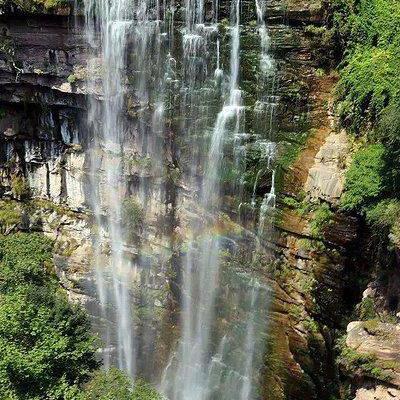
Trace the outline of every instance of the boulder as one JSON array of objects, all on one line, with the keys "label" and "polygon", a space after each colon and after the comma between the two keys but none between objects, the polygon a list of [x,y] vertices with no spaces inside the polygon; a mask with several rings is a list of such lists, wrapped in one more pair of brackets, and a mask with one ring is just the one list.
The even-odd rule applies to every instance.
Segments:
[{"label": "boulder", "polygon": [[400,398],[400,390],[393,388],[387,387],[380,385],[369,387],[363,387],[357,390],[354,400],[394,400]]},{"label": "boulder", "polygon": [[376,320],[368,321],[354,321],[349,324],[347,328],[347,332],[346,345],[351,349],[362,355],[372,356],[374,365],[385,374],[379,374],[388,377],[386,380],[398,389],[400,389],[400,324],[383,323]]}]

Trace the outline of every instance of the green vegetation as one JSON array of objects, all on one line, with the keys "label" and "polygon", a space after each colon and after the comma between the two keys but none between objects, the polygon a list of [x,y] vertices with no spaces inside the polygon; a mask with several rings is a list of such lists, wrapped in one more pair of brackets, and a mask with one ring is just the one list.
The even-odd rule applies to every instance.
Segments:
[{"label": "green vegetation", "polygon": [[361,320],[367,320],[376,318],[377,314],[375,308],[374,300],[370,297],[369,296],[365,298],[364,298],[358,307],[358,313]]},{"label": "green vegetation", "polygon": [[320,240],[312,240],[304,238],[302,238],[297,240],[297,244],[299,248],[303,250],[312,252],[321,253],[325,251],[326,247],[324,243]]},{"label": "green vegetation", "polygon": [[29,197],[30,193],[30,189],[29,185],[24,178],[25,177],[19,176],[14,176],[11,181],[11,189],[14,196],[18,199],[26,199]]},{"label": "green vegetation", "polygon": [[95,356],[95,339],[90,333],[89,321],[85,312],[77,306],[69,304],[65,294],[61,291],[52,269],[52,242],[41,234],[33,233],[18,233],[0,238],[0,398],[9,399],[75,399],[79,392],[79,386],[87,380],[91,371],[98,366]]},{"label": "green vegetation", "polygon": [[85,395],[84,400],[161,400],[161,397],[156,390],[142,380],[137,380],[133,385],[129,377],[121,371],[115,368],[112,368],[108,371],[99,371],[95,373],[92,379],[85,388]]},{"label": "green vegetation", "polygon": [[[394,205],[397,201],[400,185],[400,80],[398,76],[400,65],[400,3],[395,0],[334,0],[333,5],[333,29],[344,56],[341,66],[340,79],[337,89],[338,109],[342,124],[357,136],[364,136],[368,144],[355,153],[353,162],[346,176],[345,194],[342,203],[343,209],[367,214],[368,223],[381,225],[386,220],[393,215]],[[387,205],[390,210],[384,210]]]},{"label": "green vegetation", "polygon": [[291,165],[295,162],[304,146],[308,138],[314,134],[313,130],[306,131],[302,132],[296,132],[291,135],[286,135],[286,139],[287,141],[283,147],[283,151],[279,155],[276,162],[276,183],[277,191],[281,190],[283,185],[284,177],[286,173],[289,169]]},{"label": "green vegetation", "polygon": [[51,10],[71,4],[70,0],[0,0],[0,9],[4,8],[11,5],[17,7],[21,10],[25,12],[34,12],[42,10]]},{"label": "green vegetation", "polygon": [[400,201],[396,199],[385,199],[375,205],[367,210],[366,216],[367,222],[371,225],[382,229],[387,228],[391,228],[396,220],[400,215]]},{"label": "green vegetation", "polygon": [[71,85],[75,83],[77,80],[77,78],[75,74],[70,74],[67,79],[68,83],[72,84]]},{"label": "green vegetation", "polygon": [[304,320],[303,324],[307,331],[312,334],[316,334],[318,333],[320,329],[318,324],[313,318],[309,317],[308,318]]},{"label": "green vegetation", "polygon": [[381,144],[371,144],[356,153],[349,169],[346,174],[345,191],[344,195],[342,199],[341,205],[344,210],[363,210],[374,202],[382,195],[385,188],[384,159],[385,147]]},{"label": "green vegetation", "polygon": [[365,144],[355,153],[353,161],[346,175],[345,190],[341,203],[341,209],[354,212],[366,217],[366,221],[374,230],[376,254],[385,255],[379,250],[385,251],[400,242],[400,195],[400,80],[398,74],[400,69],[400,4],[397,0],[334,0],[333,5],[333,15],[332,26],[344,58],[341,65],[340,80],[337,89],[338,110],[343,125]]},{"label": "green vegetation", "polygon": [[356,374],[360,371],[367,376],[376,379],[384,381],[390,381],[392,378],[391,374],[384,367],[379,365],[375,356],[371,354],[363,354],[359,353],[352,349],[347,346],[345,342],[345,336],[338,341],[338,349],[340,353],[338,359],[339,364],[346,369],[348,373],[352,374]]},{"label": "green vegetation", "polygon": [[332,221],[334,213],[331,210],[329,204],[324,202],[324,203],[318,205],[314,213],[313,218],[310,223],[310,231],[313,236],[317,238],[322,239],[324,230]]},{"label": "green vegetation", "polygon": [[18,203],[13,201],[0,201],[0,233],[5,234],[9,229],[19,225],[22,221],[22,214]]},{"label": "green vegetation", "polygon": [[335,32],[340,42],[345,48],[345,57],[338,89],[341,115],[344,123],[358,133],[369,121],[376,121],[383,110],[391,104],[399,104],[400,98],[400,81],[397,76],[400,66],[400,35],[398,28],[400,21],[400,3],[395,0],[334,0],[334,22]]},{"label": "green vegetation", "polygon": [[157,400],[161,398],[153,388],[141,380],[132,385],[130,379],[122,372],[116,369],[106,372],[98,370],[99,364],[96,360],[97,340],[90,332],[90,324],[86,312],[78,306],[70,304],[56,277],[52,261],[53,242],[40,233],[18,233],[0,237],[0,398],[10,400],[96,400]]},{"label": "green vegetation", "polygon": [[125,233],[127,236],[128,240],[133,240],[140,232],[143,226],[144,216],[144,212],[143,208],[134,197],[129,197],[124,199],[122,207],[122,215]]}]

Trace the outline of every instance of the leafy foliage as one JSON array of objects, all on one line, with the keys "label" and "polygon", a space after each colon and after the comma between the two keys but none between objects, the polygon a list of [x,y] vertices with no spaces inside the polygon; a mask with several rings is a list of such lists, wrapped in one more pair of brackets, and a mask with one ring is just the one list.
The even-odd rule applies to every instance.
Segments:
[{"label": "leafy foliage", "polygon": [[15,176],[12,178],[11,185],[12,191],[14,196],[15,196],[19,199],[26,199],[29,197],[30,193],[30,188],[28,184],[23,177],[19,176]]},{"label": "leafy foliage", "polygon": [[19,233],[0,238],[0,398],[13,399],[78,399],[80,385],[88,379],[90,372],[98,366],[95,356],[95,339],[90,333],[89,321],[85,312],[80,308],[69,303],[64,293],[60,291],[56,278],[48,271],[51,264],[52,242],[38,233]]},{"label": "leafy foliage", "polygon": [[144,381],[140,379],[135,382],[132,395],[131,400],[161,400],[161,397],[156,390]]},{"label": "leafy foliage", "polygon": [[156,390],[142,380],[138,380],[133,384],[129,377],[123,372],[115,368],[112,368],[107,371],[99,371],[95,373],[91,381],[87,385],[85,389],[85,400],[155,400],[162,400]]},{"label": "leafy foliage", "polygon": [[129,240],[133,240],[141,230],[143,226],[144,214],[143,208],[134,197],[129,197],[124,200],[122,206],[122,214],[125,233]]},{"label": "leafy foliage", "polygon": [[381,254],[380,249],[387,253],[387,248],[392,248],[392,243],[400,243],[400,224],[397,216],[400,187],[400,81],[398,75],[400,68],[400,3],[396,0],[333,0],[333,25],[337,39],[345,55],[341,67],[340,81],[337,88],[339,113],[343,124],[357,135],[366,135],[370,145],[358,151],[346,177],[345,192],[342,203],[343,209],[352,210],[366,215],[368,224],[376,228],[375,241],[375,254]]},{"label": "leafy foliage", "polygon": [[343,122],[357,133],[369,121],[378,121],[382,111],[392,104],[400,104],[400,81],[397,76],[400,66],[400,33],[398,29],[400,22],[400,3],[396,0],[336,0],[333,5],[334,11],[334,26],[341,45],[345,47],[345,57],[338,87],[338,94],[340,101],[339,109]]},{"label": "leafy foliage", "polygon": [[55,281],[51,279],[45,268],[51,265],[52,249],[52,241],[40,234],[36,233],[19,233],[0,238],[0,261],[1,265],[0,274],[0,293],[11,292],[15,290],[18,286],[23,286],[31,284],[42,286],[51,284],[54,286]]},{"label": "leafy foliage", "polygon": [[318,238],[322,238],[324,229],[331,223],[334,214],[331,210],[328,203],[321,203],[318,207],[314,213],[314,217],[310,223],[310,230],[312,235]]},{"label": "leafy foliage", "polygon": [[21,210],[16,202],[8,201],[0,201],[0,231],[4,234],[7,230],[9,228],[13,226],[19,225],[22,221]]},{"label": "leafy foliage", "polygon": [[43,9],[47,10],[51,10],[58,7],[64,6],[70,4],[70,0],[0,0],[0,9],[7,6],[16,6],[21,10],[25,12],[32,12],[39,11]]},{"label": "leafy foliage", "polygon": [[87,385],[85,389],[85,400],[112,400],[116,399],[123,400],[131,400],[132,385],[128,376],[121,371],[115,368],[113,368],[108,371],[97,371],[93,376],[91,380]]},{"label": "leafy foliage", "polygon": [[379,144],[373,144],[359,150],[355,155],[352,163],[346,174],[345,191],[341,204],[342,208],[346,210],[362,210],[382,195],[385,188],[385,166],[384,159],[385,149],[383,145]]},{"label": "leafy foliage", "polygon": [[367,210],[366,217],[369,224],[381,229],[384,228],[392,227],[397,220],[400,216],[400,201],[393,199],[385,199],[374,206]]},{"label": "leafy foliage", "polygon": [[357,45],[347,64],[342,70],[340,83],[338,89],[339,97],[343,99],[339,108],[340,115],[345,124],[352,127],[357,132],[364,124],[364,119],[375,121],[379,115],[392,101],[400,102],[400,81],[397,75],[400,68],[400,50],[396,45],[392,45],[386,48],[373,47],[362,45]]},{"label": "leafy foliage", "polygon": [[382,113],[379,123],[375,131],[374,139],[384,144],[386,149],[385,158],[385,162],[387,170],[386,182],[391,193],[395,194],[400,192],[400,117],[400,103],[393,103],[386,108]]}]

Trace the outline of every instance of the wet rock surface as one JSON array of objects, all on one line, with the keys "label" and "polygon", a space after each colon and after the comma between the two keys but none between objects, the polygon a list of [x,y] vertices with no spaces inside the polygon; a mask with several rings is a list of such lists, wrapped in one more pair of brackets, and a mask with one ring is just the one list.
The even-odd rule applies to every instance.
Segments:
[{"label": "wet rock surface", "polygon": [[[85,192],[90,157],[87,144],[91,140],[86,123],[87,98],[101,101],[101,82],[94,88],[88,88],[85,80],[87,53],[81,17],[76,18],[65,8],[57,12],[37,12],[28,14],[11,10],[0,16],[0,191],[4,198],[13,197],[13,179],[23,176],[34,197],[62,205],[62,209],[52,210],[50,206],[39,207],[40,223],[35,226],[56,240],[56,248],[54,258],[59,278],[72,300],[84,303],[94,315],[100,313],[91,265],[93,255],[90,213],[87,206],[89,194]],[[278,234],[271,245],[280,261],[275,265],[260,260],[261,276],[268,280],[274,293],[269,331],[270,341],[265,364],[263,398],[271,400],[289,399],[294,400],[328,399],[338,379],[330,330],[340,324],[349,253],[359,234],[358,220],[336,212],[331,223],[323,233],[323,240],[309,233],[310,215],[304,215],[291,207],[281,205],[281,219],[276,223]],[[271,47],[278,71],[279,100],[276,110],[276,138],[281,149],[296,142],[302,133],[312,131],[297,160],[286,173],[280,189],[291,196],[305,190],[309,201],[323,201],[335,208],[343,190],[343,179],[349,148],[345,133],[335,131],[332,125],[332,113],[324,106],[332,100],[330,94],[336,80],[333,75],[317,76],[320,61],[314,40],[306,30],[307,25],[323,26],[325,15],[322,1],[270,0],[268,4],[267,17],[272,40]],[[133,277],[137,285],[152,288],[152,297],[141,310],[154,313],[154,326],[147,338],[153,338],[160,350],[160,365],[167,353],[170,339],[154,338],[157,324],[162,324],[170,334],[177,330],[177,317],[174,311],[179,290],[176,273],[179,266],[170,261],[179,259],[174,252],[174,242],[184,237],[189,208],[195,188],[181,176],[177,179],[168,178],[167,190],[161,189],[165,174],[149,172],[143,159],[139,156],[140,162],[132,163],[128,172],[133,191],[139,179],[149,183],[148,223],[140,245],[150,255],[139,261],[148,267],[158,257],[156,273],[148,274],[149,268],[139,268]],[[397,362],[396,354],[398,350],[397,325],[378,325],[392,339],[368,332],[361,322],[353,322],[347,336],[348,345],[363,351],[372,349],[377,357]],[[355,400],[398,398],[397,381],[372,385],[364,381],[356,389]],[[175,169],[177,156],[171,133],[167,157],[170,171]],[[138,106],[134,96],[126,101],[127,117],[134,121]],[[254,31],[243,38],[244,57],[249,54],[254,40]],[[126,245],[125,252],[135,261],[138,243]],[[260,198],[269,188],[270,182],[260,182]],[[245,17],[249,22],[256,18],[249,4]],[[323,241],[325,248],[309,248],[313,244]],[[102,318],[96,318],[98,330],[102,329]],[[127,153],[136,154],[137,148],[133,145]],[[165,221],[174,223],[166,229]],[[229,212],[237,213],[229,206]]]}]

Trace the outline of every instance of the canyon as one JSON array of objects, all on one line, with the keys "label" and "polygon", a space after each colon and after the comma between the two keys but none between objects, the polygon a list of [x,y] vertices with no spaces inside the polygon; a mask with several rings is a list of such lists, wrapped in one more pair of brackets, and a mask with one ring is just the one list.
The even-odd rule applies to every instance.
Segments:
[{"label": "canyon", "polygon": [[[18,213],[18,219],[1,221],[2,234],[23,231],[42,232],[54,241],[53,261],[58,278],[70,301],[83,305],[91,316],[92,328],[102,339],[101,358],[105,366],[116,365],[132,376],[145,377],[171,400],[252,399],[275,400],[400,399],[400,334],[398,322],[400,284],[396,268],[389,269],[383,280],[368,253],[372,234],[359,216],[342,212],[339,205],[356,144],[339,124],[334,105],[334,90],[338,79],[336,50],[329,35],[331,17],[329,3],[321,0],[210,1],[162,2],[139,2],[135,10],[128,0],[87,2],[66,1],[48,8],[40,3],[0,2],[0,208]],[[359,320],[355,311],[369,307],[383,317],[381,321]]]}]

